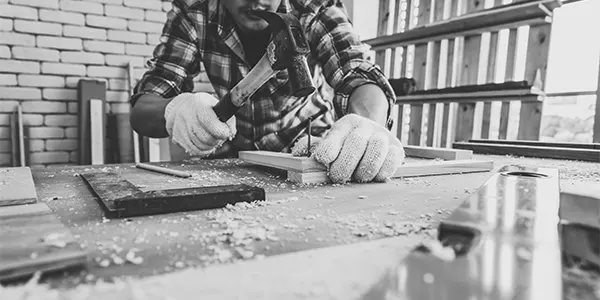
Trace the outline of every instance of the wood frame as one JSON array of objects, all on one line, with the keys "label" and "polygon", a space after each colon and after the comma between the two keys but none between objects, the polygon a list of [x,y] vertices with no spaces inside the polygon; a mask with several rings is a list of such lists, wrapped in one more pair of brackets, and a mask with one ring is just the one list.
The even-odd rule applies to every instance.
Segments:
[{"label": "wood frame", "polygon": [[[375,62],[389,79],[404,77],[416,79],[416,91],[409,95],[397,97],[394,116],[397,120],[394,125],[398,137],[405,145],[426,146],[452,148],[452,142],[468,141],[473,138],[487,138],[531,140],[538,140],[540,135],[547,61],[552,23],[553,10],[562,5],[559,0],[516,0],[509,4],[502,0],[486,1],[467,1],[445,0],[420,1],[418,6],[411,0],[380,0],[377,38],[364,40],[375,53]],[[508,86],[507,83],[526,82],[523,86]],[[497,85],[489,90],[485,85]],[[465,90],[470,86],[476,86],[471,90]],[[495,104],[502,104],[496,110]]]},{"label": "wood frame", "polygon": [[492,31],[509,28],[516,28],[526,25],[537,25],[551,23],[552,10],[560,5],[560,2],[556,0],[547,0],[542,2],[538,1],[523,1],[479,11],[469,13],[450,19],[422,25],[407,31],[378,37],[363,41],[371,46],[373,50],[382,50],[392,47],[399,47],[414,44],[426,43],[432,41],[454,38],[460,36],[474,35]]},{"label": "wood frame", "polygon": [[[431,158],[438,158],[447,159],[444,161],[419,164],[406,164],[400,167],[391,178],[395,178],[425,176],[480,172],[486,172],[493,169],[493,161],[489,161],[471,160],[471,151],[425,147],[415,147],[407,146],[405,149],[406,155],[410,157]],[[283,170],[287,171],[287,179],[292,182],[306,184],[328,183],[330,180],[327,175],[327,168],[312,158],[308,157],[295,157],[288,153],[284,153],[264,151],[239,151],[239,158],[250,163]]]}]

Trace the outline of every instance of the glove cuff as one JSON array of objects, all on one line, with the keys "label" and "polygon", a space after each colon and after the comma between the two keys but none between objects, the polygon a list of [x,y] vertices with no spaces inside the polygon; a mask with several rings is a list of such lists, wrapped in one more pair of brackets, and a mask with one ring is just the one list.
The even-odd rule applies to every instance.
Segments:
[{"label": "glove cuff", "polygon": [[193,95],[189,93],[185,93],[178,95],[171,100],[167,105],[165,109],[164,117],[166,122],[165,125],[167,131],[170,136],[172,135],[173,126],[176,115],[182,110],[182,106],[185,109],[187,103],[191,100]]}]

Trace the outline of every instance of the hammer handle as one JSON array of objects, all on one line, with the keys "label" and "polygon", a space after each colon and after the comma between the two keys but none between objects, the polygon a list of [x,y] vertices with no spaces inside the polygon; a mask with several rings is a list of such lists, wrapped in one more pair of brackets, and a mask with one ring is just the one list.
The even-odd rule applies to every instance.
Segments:
[{"label": "hammer handle", "polygon": [[225,122],[229,120],[236,112],[239,108],[233,104],[231,100],[231,94],[227,93],[213,108],[214,111],[217,116],[221,122]]}]

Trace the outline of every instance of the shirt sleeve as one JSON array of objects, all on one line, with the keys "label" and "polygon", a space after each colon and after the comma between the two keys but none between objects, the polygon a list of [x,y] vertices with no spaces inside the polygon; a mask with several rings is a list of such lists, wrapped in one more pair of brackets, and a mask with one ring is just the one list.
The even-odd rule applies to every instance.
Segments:
[{"label": "shirt sleeve", "polygon": [[135,86],[131,100],[132,107],[140,95],[151,93],[167,98],[171,98],[183,92],[192,92],[194,87],[193,78],[199,74],[200,70],[200,57],[198,47],[198,37],[197,30],[187,17],[186,12],[177,5],[177,1],[173,1],[172,9],[167,14],[167,20],[163,28],[159,44],[154,48],[153,57],[148,62],[149,68]]},{"label": "shirt sleeve", "polygon": [[319,11],[309,24],[307,30],[307,38],[310,44],[312,52],[317,61],[322,67],[325,80],[335,90],[334,105],[337,115],[342,116],[347,114],[349,97],[356,88],[368,83],[377,84],[384,92],[387,99],[388,111],[387,115],[389,128],[391,128],[391,111],[396,99],[395,94],[386,77],[378,66],[369,61],[367,54],[368,46],[362,43],[359,36],[355,31],[344,9],[339,4],[325,7]]}]

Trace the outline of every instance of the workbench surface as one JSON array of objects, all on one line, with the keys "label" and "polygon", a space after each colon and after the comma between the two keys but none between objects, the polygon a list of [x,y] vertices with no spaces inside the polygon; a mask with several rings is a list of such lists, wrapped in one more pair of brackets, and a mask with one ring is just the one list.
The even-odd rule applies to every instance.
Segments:
[{"label": "workbench surface", "polygon": [[[397,179],[384,183],[332,185],[302,185],[286,182],[284,172],[245,163],[235,159],[165,163],[160,165],[190,172],[194,176],[186,179],[159,174],[135,168],[133,164],[91,166],[32,168],[39,200],[47,203],[63,223],[69,227],[78,240],[90,253],[90,260],[85,270],[72,270],[49,276],[44,281],[60,287],[69,287],[86,282],[94,282],[100,279],[109,281],[124,277],[146,277],[187,268],[230,263],[237,260],[256,259],[280,254],[391,237],[408,237],[406,248],[412,247],[416,241],[434,235],[437,224],[479,187],[499,168],[508,164],[520,164],[560,169],[561,186],[583,181],[600,181],[600,171],[595,163],[575,162],[545,159],[515,158],[504,156],[474,155],[474,159],[493,160],[495,164],[492,172]],[[105,219],[101,208],[79,174],[94,171],[117,172],[143,190],[169,189],[238,183],[244,183],[265,188],[267,199],[263,204],[240,205],[224,209],[185,212],[123,219]],[[128,262],[126,258],[129,251],[144,260],[138,264]]]}]

